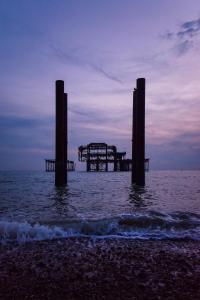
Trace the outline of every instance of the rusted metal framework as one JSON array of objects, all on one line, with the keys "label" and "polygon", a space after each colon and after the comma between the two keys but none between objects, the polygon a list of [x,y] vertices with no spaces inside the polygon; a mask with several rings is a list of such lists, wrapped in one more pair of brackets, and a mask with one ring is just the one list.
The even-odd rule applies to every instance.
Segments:
[{"label": "rusted metal framework", "polygon": [[78,157],[79,161],[84,162],[86,162],[87,170],[88,172],[95,171],[99,172],[104,171],[108,171],[108,164],[113,164],[113,168],[112,171],[118,171],[119,166],[119,162],[123,160],[126,154],[126,152],[119,152],[117,151],[117,147],[113,145],[108,145],[105,143],[91,143],[87,145],[83,145],[78,148]]},{"label": "rusted metal framework", "polygon": [[[55,167],[56,163],[55,159],[45,159],[45,166],[46,172],[55,172]],[[69,161],[68,159],[67,163],[67,167],[66,171],[75,171],[75,165],[74,161]]]},{"label": "rusted metal framework", "polygon": [[[86,168],[87,172],[105,172],[109,171],[108,164],[112,164],[113,166],[111,170],[112,171],[131,171],[132,169],[132,159],[127,159],[125,158],[126,154],[126,152],[119,152],[117,151],[117,147],[113,145],[108,145],[105,143],[91,143],[87,145],[83,145],[79,146],[78,151],[78,160],[81,162],[86,162]],[[149,169],[149,159],[145,159],[145,170],[148,171]]]},{"label": "rusted metal framework", "polygon": [[87,145],[83,145],[78,148],[78,157],[79,161],[84,162],[86,162],[87,171],[90,172],[95,171],[99,172],[104,171],[108,171],[108,165],[109,163],[113,164],[113,171],[117,171],[117,161],[123,159],[126,154],[126,152],[117,152],[117,150],[116,146],[112,145],[108,145],[105,143],[91,143]]}]

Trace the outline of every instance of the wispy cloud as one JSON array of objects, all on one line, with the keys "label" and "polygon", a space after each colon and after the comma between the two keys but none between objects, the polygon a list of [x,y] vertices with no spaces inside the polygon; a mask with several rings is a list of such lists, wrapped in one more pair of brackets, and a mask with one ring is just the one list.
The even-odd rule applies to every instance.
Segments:
[{"label": "wispy cloud", "polygon": [[114,134],[118,136],[120,136],[120,138],[124,138],[126,139],[130,137],[130,131],[126,129],[117,128],[115,127],[110,127],[106,122],[106,126],[105,124],[96,124],[84,123],[83,125],[82,123],[82,128],[85,129],[92,131],[93,133],[95,132],[96,134],[101,133],[99,134],[103,133],[105,137],[107,135],[109,136],[110,134]]},{"label": "wispy cloud", "polygon": [[111,74],[106,71],[101,67],[92,63],[89,63],[89,66],[94,70],[99,73],[103,75],[107,78],[116,82],[121,83],[122,83],[122,80],[115,76]]},{"label": "wispy cloud", "polygon": [[190,21],[188,21],[182,24],[181,23],[180,29],[177,33],[177,36],[181,38],[186,38],[190,37],[191,38],[198,34],[199,34],[200,30],[200,18]]},{"label": "wispy cloud", "polygon": [[89,122],[95,124],[116,123],[118,123],[125,118],[127,118],[127,114],[131,113],[128,111],[127,113],[127,109],[125,106],[124,110],[122,107],[120,114],[119,113],[118,109],[112,109],[112,118],[111,116],[111,112],[109,108],[105,109],[97,107],[84,106],[79,104],[78,106],[74,104],[69,108],[69,111],[72,115],[72,120],[76,122]]},{"label": "wispy cloud", "polygon": [[184,40],[184,41],[177,43],[176,47],[175,45],[175,50],[178,55],[183,55],[189,51],[189,50],[193,48],[193,41],[189,40]]},{"label": "wispy cloud", "polygon": [[74,51],[74,49],[71,49],[67,51],[63,51],[62,49],[51,46],[53,53],[57,58],[63,62],[79,67],[90,69],[103,76],[108,79],[121,84],[123,83],[121,79],[117,76],[106,70],[104,66],[102,66],[102,64],[95,62],[96,63],[93,62],[87,57],[78,51]]},{"label": "wispy cloud", "polygon": [[200,32],[200,18],[198,18],[193,20],[184,22],[180,24],[178,29],[175,31],[167,31],[163,34],[160,36],[166,40],[171,41],[175,43],[174,48],[175,51],[178,56],[181,56],[185,54],[191,50],[195,45],[198,41],[198,36]]},{"label": "wispy cloud", "polygon": [[1,133],[0,146],[10,147],[13,149],[30,149],[38,147],[39,148],[48,150],[52,148],[52,143],[53,143],[51,135],[52,127],[53,121],[52,123],[52,118],[37,119],[33,119],[15,116],[4,116],[0,115],[0,129]]}]

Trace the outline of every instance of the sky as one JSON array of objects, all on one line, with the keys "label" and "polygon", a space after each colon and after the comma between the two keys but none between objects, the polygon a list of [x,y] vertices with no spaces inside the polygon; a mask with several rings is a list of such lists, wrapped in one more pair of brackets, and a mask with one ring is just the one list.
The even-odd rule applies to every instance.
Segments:
[{"label": "sky", "polygon": [[123,0],[0,0],[0,166],[0,170],[44,170],[44,158],[54,158],[55,142],[55,80],[65,80],[65,90],[68,94],[69,139],[68,143],[69,159],[77,161],[77,147],[91,142],[103,142],[116,145],[119,151],[126,151],[129,159],[131,151],[132,92],[136,84],[136,78],[146,77],[146,157],[150,157],[150,169],[200,169],[200,0]]}]

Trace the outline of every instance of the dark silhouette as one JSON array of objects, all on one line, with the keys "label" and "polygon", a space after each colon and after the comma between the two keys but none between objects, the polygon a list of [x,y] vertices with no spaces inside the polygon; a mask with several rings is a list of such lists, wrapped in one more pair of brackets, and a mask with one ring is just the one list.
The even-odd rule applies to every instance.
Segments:
[{"label": "dark silhouette", "polygon": [[64,81],[60,80],[57,80],[56,83],[56,147],[55,162],[56,160],[55,167],[55,185],[57,186],[61,186],[66,184],[67,182],[67,96],[64,92]]},{"label": "dark silhouette", "polygon": [[[67,172],[68,171],[68,97],[67,93],[64,93],[64,112],[63,110],[64,114],[64,163],[66,167]],[[66,178],[65,179],[67,183],[67,173],[66,171],[65,174]]]},{"label": "dark silhouette", "polygon": [[[79,161],[85,161],[86,163],[88,172],[93,171],[108,171],[108,163],[113,163],[113,171],[128,171],[132,170],[132,182],[140,186],[145,185],[145,169],[149,170],[149,159],[145,159],[145,79],[140,77],[137,81],[137,86],[133,93],[133,114],[132,137],[132,159],[125,159],[126,152],[117,152],[116,146],[112,145],[108,145],[105,143],[91,143],[85,146],[80,146],[78,149]],[[55,160],[46,160],[46,171],[55,171],[55,185],[59,187],[65,185],[67,182],[67,170],[74,170],[74,162],[68,160],[67,151],[68,137],[67,114],[68,108],[67,95],[64,91],[64,81],[58,79],[56,82],[56,149]]]},{"label": "dark silhouette", "polygon": [[[125,158],[126,154],[126,152],[119,152],[117,151],[117,147],[113,145],[108,145],[105,143],[91,143],[87,145],[83,145],[79,146],[78,151],[78,160],[81,162],[86,162],[86,168],[87,172],[107,172],[108,170],[108,163],[113,164],[113,168],[112,171],[131,171],[132,169],[132,159],[127,159]],[[149,159],[145,159],[145,171],[149,171]]]},{"label": "dark silhouette", "polygon": [[133,166],[132,171],[132,183],[136,183],[138,185],[145,185],[145,80],[144,78],[141,78],[137,79],[137,88],[134,90],[133,95],[133,117],[132,140],[132,162]]},{"label": "dark silhouette", "polygon": [[80,146],[78,149],[78,157],[79,161],[83,162],[87,162],[86,163],[87,172],[93,172],[91,171],[101,172],[107,172],[108,170],[108,165],[109,163],[113,164],[113,170],[111,171],[129,171],[131,162],[131,160],[125,159],[126,152],[119,152],[117,151],[117,147],[113,145],[108,145],[105,143],[91,143],[89,144],[84,146]]}]

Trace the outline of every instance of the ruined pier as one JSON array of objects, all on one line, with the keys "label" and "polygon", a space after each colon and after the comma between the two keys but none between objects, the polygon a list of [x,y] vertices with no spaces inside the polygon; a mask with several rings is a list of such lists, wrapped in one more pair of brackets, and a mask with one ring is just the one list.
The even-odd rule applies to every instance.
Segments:
[{"label": "ruined pier", "polygon": [[[145,185],[145,170],[149,170],[149,159],[145,157],[145,78],[138,78],[136,82],[136,87],[133,92],[133,104],[132,127],[132,159],[125,159],[126,152],[118,152],[116,145],[109,145],[105,143],[92,143],[78,148],[78,157],[79,161],[86,161],[86,170],[89,172],[96,171],[98,172],[103,171],[107,172],[109,169],[109,164],[113,164],[113,171],[132,171],[132,183],[142,186]],[[55,186],[62,186],[67,184],[67,170],[75,170],[74,162],[68,160],[67,148],[68,134],[67,115],[68,107],[67,93],[64,92],[64,80],[57,80],[55,88],[56,92],[56,121],[55,154],[55,160],[46,160],[46,171],[55,171]]]}]

